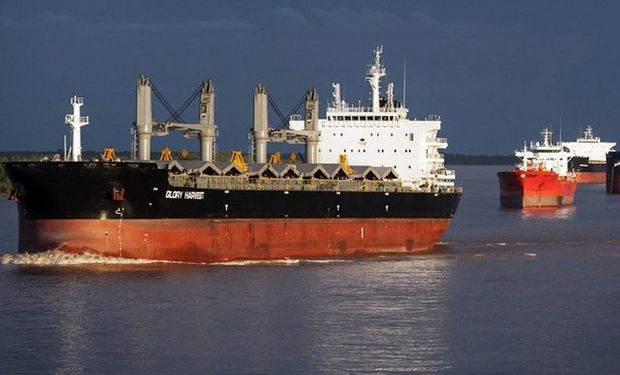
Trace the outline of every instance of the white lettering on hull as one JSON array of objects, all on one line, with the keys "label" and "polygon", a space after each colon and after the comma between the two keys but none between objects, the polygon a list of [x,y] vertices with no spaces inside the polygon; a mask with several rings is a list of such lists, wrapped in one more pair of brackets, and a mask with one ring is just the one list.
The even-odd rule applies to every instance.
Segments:
[{"label": "white lettering on hull", "polygon": [[165,198],[168,199],[174,199],[197,200],[203,200],[204,198],[204,192],[200,191],[183,191],[171,190],[167,190],[165,193]]}]

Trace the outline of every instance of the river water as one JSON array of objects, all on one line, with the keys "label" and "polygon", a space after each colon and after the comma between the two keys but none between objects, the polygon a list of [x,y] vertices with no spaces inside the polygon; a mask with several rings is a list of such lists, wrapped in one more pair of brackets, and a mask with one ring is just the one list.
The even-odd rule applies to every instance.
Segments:
[{"label": "river water", "polygon": [[453,224],[434,252],[424,255],[323,260],[290,260],[281,262],[198,265],[141,262],[49,253],[38,256],[16,256],[17,237],[16,210],[12,202],[0,201],[0,374],[44,373],[233,373],[237,374],[346,373],[565,374],[620,374],[620,236],[619,225],[620,196],[606,196],[603,186],[579,186],[573,208],[535,210],[500,210],[496,172],[503,167],[465,166],[456,168],[459,183],[466,191]]}]

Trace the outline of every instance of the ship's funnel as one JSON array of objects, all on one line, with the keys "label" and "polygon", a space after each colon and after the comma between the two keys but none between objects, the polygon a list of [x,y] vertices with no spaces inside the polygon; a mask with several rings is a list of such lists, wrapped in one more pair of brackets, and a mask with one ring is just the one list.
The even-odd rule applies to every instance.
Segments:
[{"label": "ship's funnel", "polygon": [[315,88],[310,88],[307,93],[305,108],[305,115],[304,130],[309,132],[306,141],[306,161],[311,164],[318,163],[318,147],[319,135],[318,128],[319,106],[318,94]]},{"label": "ship's funnel", "polygon": [[136,103],[136,131],[138,139],[138,160],[150,160],[151,154],[151,141],[153,121],[152,117],[151,86],[150,79],[144,75],[140,75],[137,80]]},{"label": "ship's funnel", "polygon": [[269,133],[268,132],[268,99],[266,87],[258,83],[254,92],[254,127],[253,131],[254,145],[254,161],[257,163],[267,163],[267,145]]},{"label": "ship's funnel", "polygon": [[201,161],[214,161],[216,132],[217,127],[214,120],[214,102],[215,98],[213,85],[211,81],[205,81],[202,85],[200,99],[199,120],[199,124],[201,128],[200,133],[200,143]]}]

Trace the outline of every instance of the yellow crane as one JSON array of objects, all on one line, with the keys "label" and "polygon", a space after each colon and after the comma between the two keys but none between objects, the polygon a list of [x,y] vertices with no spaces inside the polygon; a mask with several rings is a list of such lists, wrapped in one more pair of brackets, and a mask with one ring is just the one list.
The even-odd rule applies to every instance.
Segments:
[{"label": "yellow crane", "polygon": [[233,163],[239,170],[243,172],[247,172],[248,170],[248,166],[246,162],[244,161],[243,156],[241,151],[235,150],[231,152],[231,163]]},{"label": "yellow crane", "polygon": [[104,148],[104,150],[101,157],[103,161],[114,161],[117,157],[114,148]]},{"label": "yellow crane", "polygon": [[281,156],[280,152],[276,152],[272,154],[271,154],[269,162],[271,164],[279,164],[281,161]]},{"label": "yellow crane", "polygon": [[351,167],[348,162],[348,159],[346,154],[340,154],[339,157],[339,161],[342,168],[349,176],[353,174],[353,171]]},{"label": "yellow crane", "polygon": [[173,160],[172,155],[172,151],[169,147],[165,147],[161,150],[160,159],[160,160],[164,160],[168,161]]}]

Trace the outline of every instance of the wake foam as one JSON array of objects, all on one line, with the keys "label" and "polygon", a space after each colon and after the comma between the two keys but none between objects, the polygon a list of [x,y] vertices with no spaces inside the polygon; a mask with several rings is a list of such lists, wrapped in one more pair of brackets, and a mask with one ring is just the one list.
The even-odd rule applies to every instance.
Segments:
[{"label": "wake foam", "polygon": [[351,262],[351,260],[337,259],[280,259],[276,260],[244,260],[221,262],[212,263],[212,265],[225,266],[259,266],[263,265],[284,266],[297,266],[303,264],[319,264],[338,263]]},{"label": "wake foam", "polygon": [[[191,263],[160,260],[136,259],[132,259],[116,257],[108,257],[96,254],[88,253],[76,254],[59,251],[49,251],[37,253],[0,254],[0,264],[7,265],[51,266],[72,266],[95,265],[124,265],[147,264],[166,263],[199,265],[205,263]],[[280,259],[276,260],[244,260],[213,263],[209,265],[232,266],[259,266],[263,265],[284,266],[297,266],[303,264],[320,264],[350,262],[350,260],[338,259]]]},{"label": "wake foam", "polygon": [[91,253],[75,254],[65,253],[61,251],[48,251],[46,252],[36,253],[4,254],[0,255],[0,264],[24,265],[43,266],[61,266],[84,265],[109,264],[140,264],[161,263],[162,261],[139,259],[132,259],[113,257],[107,257]]}]

